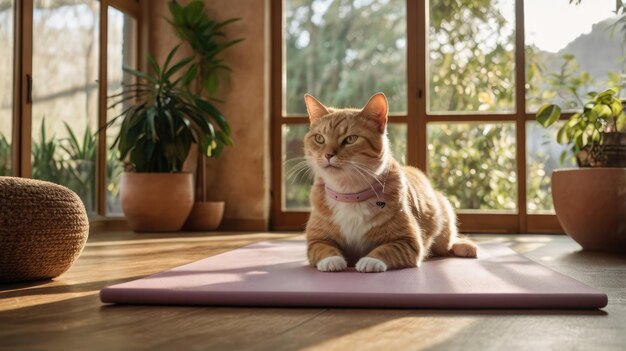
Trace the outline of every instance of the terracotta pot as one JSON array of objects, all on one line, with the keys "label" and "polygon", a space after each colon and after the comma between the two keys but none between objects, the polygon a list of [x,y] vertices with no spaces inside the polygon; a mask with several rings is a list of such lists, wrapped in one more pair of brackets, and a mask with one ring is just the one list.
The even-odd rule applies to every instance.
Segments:
[{"label": "terracotta pot", "polygon": [[214,230],[218,228],[221,222],[223,216],[225,203],[223,202],[198,201],[194,203],[193,207],[185,224],[184,225],[184,230],[197,231],[205,231]]},{"label": "terracotta pot", "polygon": [[122,175],[120,186],[120,199],[122,209],[130,226],[134,231],[143,232],[160,232],[179,231],[182,227],[191,210],[194,201],[193,182],[192,173],[139,173],[127,172]]},{"label": "terracotta pot", "polygon": [[626,252],[626,168],[583,168],[581,169],[571,169],[557,170],[552,173],[552,193],[555,209],[558,219],[566,233],[587,250]]}]

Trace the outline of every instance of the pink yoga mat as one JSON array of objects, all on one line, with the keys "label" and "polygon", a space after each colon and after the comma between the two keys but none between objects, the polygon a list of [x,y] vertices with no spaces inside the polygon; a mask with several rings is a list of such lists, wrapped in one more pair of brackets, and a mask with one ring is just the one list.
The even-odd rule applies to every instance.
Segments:
[{"label": "pink yoga mat", "polygon": [[306,244],[304,240],[273,240],[250,245],[141,279],[105,288],[100,293],[101,302],[127,304],[258,306],[290,306],[432,308],[601,308],[607,305],[607,296],[599,291],[532,261],[500,244],[480,244],[478,259],[436,258],[424,262],[421,267],[375,273],[360,273],[353,270],[335,273],[323,273],[308,265],[305,254]]}]

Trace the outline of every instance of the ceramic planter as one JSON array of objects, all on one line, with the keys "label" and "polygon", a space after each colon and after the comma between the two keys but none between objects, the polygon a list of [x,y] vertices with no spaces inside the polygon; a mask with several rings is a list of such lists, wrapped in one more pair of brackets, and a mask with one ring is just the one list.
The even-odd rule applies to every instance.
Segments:
[{"label": "ceramic planter", "polygon": [[552,174],[552,193],[556,214],[561,225],[567,234],[582,246],[586,250],[592,250],[626,252],[626,168],[581,168],[579,169],[571,169],[555,170]]},{"label": "ceramic planter", "polygon": [[192,208],[194,202],[193,179],[192,173],[139,173],[127,172],[122,175],[120,186],[120,199],[122,209],[132,230],[139,232],[167,232],[180,231]]},{"label": "ceramic planter", "polygon": [[206,231],[218,229],[222,219],[224,211],[225,202],[198,201],[194,203],[192,210],[184,226],[184,230],[197,231]]}]

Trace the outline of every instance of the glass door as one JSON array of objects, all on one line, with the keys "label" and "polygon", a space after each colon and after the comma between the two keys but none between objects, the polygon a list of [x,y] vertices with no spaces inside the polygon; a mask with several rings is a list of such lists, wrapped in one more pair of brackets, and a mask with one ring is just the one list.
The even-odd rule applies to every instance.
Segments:
[{"label": "glass door", "polygon": [[98,82],[100,1],[88,0],[71,2],[56,0],[35,0],[33,6],[32,99],[32,178],[50,181],[67,186],[78,194],[83,201],[88,213],[93,213],[96,209],[96,161],[97,139],[95,135],[97,128],[98,102]]}]

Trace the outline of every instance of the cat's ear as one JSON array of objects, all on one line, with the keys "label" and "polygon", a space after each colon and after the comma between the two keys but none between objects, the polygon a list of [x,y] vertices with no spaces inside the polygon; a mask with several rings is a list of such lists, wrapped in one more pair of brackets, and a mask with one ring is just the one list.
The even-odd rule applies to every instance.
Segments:
[{"label": "cat's ear", "polygon": [[365,117],[374,119],[377,123],[379,127],[379,133],[384,133],[385,132],[388,116],[388,102],[386,96],[380,92],[373,95],[362,110],[361,113]]},{"label": "cat's ear", "polygon": [[329,114],[330,112],[326,106],[325,106],[315,98],[311,95],[305,93],[304,97],[309,117],[311,123],[315,122],[318,118]]}]

